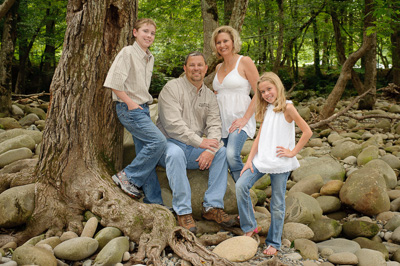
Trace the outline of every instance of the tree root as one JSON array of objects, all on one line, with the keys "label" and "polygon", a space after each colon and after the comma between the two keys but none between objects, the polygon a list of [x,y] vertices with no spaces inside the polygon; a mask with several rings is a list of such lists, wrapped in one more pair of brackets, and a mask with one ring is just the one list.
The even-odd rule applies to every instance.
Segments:
[{"label": "tree root", "polygon": [[231,238],[228,234],[228,232],[219,232],[216,234],[211,234],[213,235],[206,234],[201,236],[198,240],[203,246],[217,245],[222,242],[230,238]]},{"label": "tree root", "polygon": [[171,233],[168,240],[169,245],[178,256],[185,260],[190,262],[194,265],[233,265],[235,264],[226,259],[220,257],[216,254],[206,249],[196,238],[191,232],[187,230],[180,227],[176,227]]}]

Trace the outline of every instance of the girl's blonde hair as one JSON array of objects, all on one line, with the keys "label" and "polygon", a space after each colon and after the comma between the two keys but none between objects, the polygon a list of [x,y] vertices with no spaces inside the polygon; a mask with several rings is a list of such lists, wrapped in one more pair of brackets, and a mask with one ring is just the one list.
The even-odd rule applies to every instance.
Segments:
[{"label": "girl's blonde hair", "polygon": [[241,42],[239,34],[235,29],[230,26],[221,26],[214,30],[214,31],[211,38],[210,45],[212,49],[214,56],[215,54],[217,58],[222,58],[218,52],[217,53],[216,45],[216,41],[218,34],[222,33],[226,33],[229,34],[233,42],[233,51],[231,51],[235,54],[240,52],[241,48]]},{"label": "girl's blonde hair", "polygon": [[148,24],[153,25],[157,29],[156,24],[152,19],[148,18],[140,18],[142,19],[138,19],[134,24],[134,29],[139,30],[143,25]]},{"label": "girl's blonde hair", "polygon": [[266,72],[262,74],[257,83],[256,102],[256,112],[255,116],[256,120],[261,122],[263,121],[267,106],[270,104],[262,98],[261,93],[259,89],[259,85],[263,82],[267,81],[271,83],[276,86],[277,90],[277,96],[276,100],[274,104],[275,108],[274,107],[274,112],[285,112],[286,108],[286,102],[285,89],[283,84],[279,77],[275,73],[271,72]]}]

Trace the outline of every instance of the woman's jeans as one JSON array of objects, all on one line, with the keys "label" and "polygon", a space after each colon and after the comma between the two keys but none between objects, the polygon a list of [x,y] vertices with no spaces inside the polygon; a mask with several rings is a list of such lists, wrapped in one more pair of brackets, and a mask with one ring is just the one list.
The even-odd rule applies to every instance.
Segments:
[{"label": "woman's jeans", "polygon": [[142,188],[145,195],[144,202],[149,203],[162,204],[161,189],[155,170],[155,168],[160,158],[163,154],[165,150],[167,141],[165,137],[151,120],[148,104],[139,105],[144,109],[136,108],[138,109],[129,110],[126,104],[122,102],[117,102],[116,107],[116,111],[119,119],[122,124],[132,135],[135,146],[136,156],[132,162],[127,166],[125,167],[124,171],[131,183],[138,187]]},{"label": "woman's jeans", "polygon": [[227,160],[229,169],[234,180],[236,183],[240,175],[240,173],[244,165],[241,158],[241,151],[248,136],[246,132],[242,130],[238,134],[238,129],[233,132],[229,134],[227,138],[222,138],[223,143],[226,148]]},{"label": "woman's jeans", "polygon": [[[198,169],[199,165],[196,160],[205,149],[194,147],[173,139],[168,139],[166,151],[160,160],[159,164],[166,169],[166,172],[173,195],[172,203],[174,211],[179,215],[192,214],[191,199],[191,189],[187,174],[187,169]],[[205,208],[212,207],[224,209],[224,203],[223,199],[227,188],[227,168],[225,147],[221,147],[215,154],[214,158],[209,168],[208,187],[204,195],[204,200],[203,205]]]},{"label": "woman's jeans", "polygon": [[[267,245],[270,245],[279,250],[281,246],[281,240],[285,215],[285,199],[286,185],[290,172],[284,172],[286,173],[270,174],[272,192],[270,205],[271,221],[267,237],[265,241]],[[254,174],[249,168],[245,171],[236,183],[236,194],[240,220],[240,225],[243,232],[249,232],[254,230],[257,226],[251,201],[250,194],[250,190],[254,183],[266,174],[264,173],[260,173],[253,163]]]}]

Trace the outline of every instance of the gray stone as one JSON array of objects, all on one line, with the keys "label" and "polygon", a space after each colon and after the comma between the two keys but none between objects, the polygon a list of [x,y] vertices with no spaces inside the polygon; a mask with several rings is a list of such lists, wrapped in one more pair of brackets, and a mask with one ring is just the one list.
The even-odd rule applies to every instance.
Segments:
[{"label": "gray stone", "polygon": [[54,249],[57,245],[61,243],[60,237],[56,236],[52,237],[50,237],[42,240],[37,243],[36,245],[46,244],[51,246]]},{"label": "gray stone", "polygon": [[396,189],[394,190],[390,190],[388,191],[388,195],[390,199],[390,200],[394,200],[398,198],[400,198],[400,190],[396,190]]},{"label": "gray stone", "polygon": [[310,108],[306,107],[302,107],[304,108],[300,108],[299,107],[298,112],[303,119],[307,121],[308,120],[310,119],[311,115],[311,113]]},{"label": "gray stone", "polygon": [[21,128],[21,126],[16,119],[10,117],[6,117],[4,118],[0,118],[0,125],[2,125],[4,129],[9,130],[7,129]]},{"label": "gray stone", "polygon": [[327,218],[321,218],[309,224],[310,229],[314,232],[314,237],[310,239],[315,242],[319,242],[327,240],[333,237],[336,237],[341,233],[342,229],[342,225],[337,221],[333,219]]},{"label": "gray stone", "polygon": [[27,113],[32,113],[37,115],[40,119],[45,120],[46,118],[46,112],[42,109],[41,108],[25,106],[24,111]]},{"label": "gray stone", "polygon": [[327,141],[328,139],[328,143],[332,144],[337,141],[343,139],[344,139],[344,137],[340,135],[336,132],[333,132],[328,136]]},{"label": "gray stone", "polygon": [[378,147],[374,146],[369,146],[365,148],[364,148],[361,153],[357,156],[357,165],[360,166],[364,165],[370,161],[379,157],[379,151]]},{"label": "gray stone", "polygon": [[34,246],[40,242],[41,241],[45,239],[45,235],[44,234],[40,234],[42,235],[35,236],[26,241],[23,245],[24,246]]},{"label": "gray stone", "polygon": [[400,227],[397,227],[393,232],[392,237],[391,235],[391,240],[396,243],[399,244],[400,244]]},{"label": "gray stone", "polygon": [[313,238],[314,234],[312,230],[306,225],[299,223],[298,223],[289,222],[284,224],[282,238],[287,239],[290,241],[292,241],[296,239],[309,239]]},{"label": "gray stone", "polygon": [[60,240],[63,242],[74,238],[78,238],[79,237],[76,233],[71,231],[66,231],[68,232],[65,232],[60,236]]},{"label": "gray stone", "polygon": [[364,248],[374,250],[381,252],[384,256],[385,260],[388,260],[389,258],[389,253],[387,249],[384,244],[370,240],[370,239],[362,237],[359,237],[352,240],[356,242],[361,246],[359,247]]},{"label": "gray stone", "polygon": [[335,212],[341,209],[341,203],[338,197],[332,196],[321,196],[317,198],[316,198],[324,214]]},{"label": "gray stone", "polygon": [[399,114],[400,112],[400,105],[395,104],[393,105],[389,108],[388,112],[393,113]]},{"label": "gray stone", "polygon": [[4,132],[0,133],[0,143],[1,143],[7,140],[17,137],[17,136],[26,135],[30,136],[35,142],[35,144],[39,144],[41,142],[43,134],[41,132],[17,128],[15,129],[11,129]]},{"label": "gray stone", "polygon": [[49,251],[45,249],[33,246],[21,246],[16,249],[13,253],[12,258],[18,265],[40,265],[53,266],[57,266],[57,261],[53,254]]},{"label": "gray stone", "polygon": [[10,150],[4,153],[0,154],[0,168],[1,168],[14,162],[19,160],[32,158],[33,154],[31,150],[28,148],[22,147],[24,148],[21,148]]},{"label": "gray stone", "polygon": [[128,237],[122,236],[113,239],[106,244],[96,257],[94,265],[114,265],[121,262],[124,254],[126,252],[129,250],[129,241]]},{"label": "gray stone", "polygon": [[29,126],[35,123],[35,121],[37,121],[41,119],[35,114],[32,113],[27,115],[26,116],[19,120],[20,125],[24,127],[25,126]]},{"label": "gray stone", "polygon": [[387,154],[383,156],[380,159],[384,161],[393,169],[400,169],[400,158],[395,156],[396,155],[391,154]]},{"label": "gray stone", "polygon": [[318,253],[318,248],[316,244],[310,240],[306,239],[298,239],[294,240],[294,248],[299,251],[303,258],[303,259],[307,259],[316,260],[319,258]]},{"label": "gray stone", "polygon": [[77,238],[73,238],[65,241],[55,247],[54,252],[55,256],[60,259],[75,261],[82,260],[90,256],[95,253],[98,247],[98,243],[95,239],[87,237],[79,237]]},{"label": "gray stone", "polygon": [[356,157],[361,153],[362,149],[361,145],[355,143],[351,141],[346,141],[333,147],[331,151],[332,156],[333,156],[340,160],[348,157],[349,156],[354,156]]},{"label": "gray stone", "polygon": [[315,175],[311,175],[306,177],[302,179],[298,182],[289,190],[288,195],[289,195],[294,192],[302,192],[309,195],[319,192],[321,188],[324,184],[322,177],[318,174]]},{"label": "gray stone", "polygon": [[360,245],[356,242],[342,238],[337,238],[335,239],[328,240],[318,243],[317,242],[318,250],[320,251],[326,248],[328,248],[334,251],[334,253],[347,252],[355,253],[356,251],[361,249]]},{"label": "gray stone", "polygon": [[13,104],[12,107],[12,111],[13,115],[19,116],[23,116],[24,114],[23,110],[19,107],[18,106]]},{"label": "gray stone", "polygon": [[380,172],[383,176],[386,182],[388,188],[393,188],[396,186],[397,182],[397,177],[393,169],[384,161],[380,159],[374,159],[367,163],[364,167],[368,168],[375,169]]},{"label": "gray stone", "polygon": [[238,237],[233,237],[222,242],[216,246],[213,250],[213,252],[221,257],[233,262],[243,262],[248,260],[252,258],[257,252],[258,245],[257,241],[252,238],[245,236],[236,236]]},{"label": "gray stone", "polygon": [[390,201],[386,189],[386,183],[384,178],[381,173],[376,170],[371,168],[364,167],[353,172],[348,178],[340,191],[340,199],[342,203],[350,206],[354,209],[366,215],[375,215],[382,212],[390,210]]},{"label": "gray stone", "polygon": [[101,250],[107,243],[113,239],[122,235],[122,233],[118,228],[114,227],[106,227],[101,230],[95,235],[95,239],[99,242],[99,245],[98,250]]},{"label": "gray stone", "polygon": [[35,147],[35,142],[30,136],[26,135],[21,135],[16,137],[5,141],[1,143],[0,144],[0,154],[2,154],[10,150],[21,148],[25,147],[31,149],[29,150],[33,150]]},{"label": "gray stone", "polygon": [[326,183],[331,180],[339,180],[343,181],[345,176],[345,170],[343,166],[336,160],[329,156],[323,156],[323,157],[312,159],[305,161],[301,160],[300,167],[293,171],[291,175],[292,179],[296,182],[298,182],[302,179],[306,177],[311,175],[315,175],[319,174],[323,179],[325,184]]},{"label": "gray stone", "polygon": [[83,230],[81,234],[81,237],[93,237],[98,225],[98,221],[96,217],[91,217],[86,223]]},{"label": "gray stone", "polygon": [[267,174],[263,176],[258,180],[257,180],[253,186],[253,188],[261,190],[267,189],[266,188],[271,185],[271,180],[269,174]]},{"label": "gray stone", "polygon": [[372,266],[370,265],[379,266],[386,266],[386,262],[382,253],[374,250],[366,249],[361,249],[357,251],[356,250],[355,254],[358,258],[358,266]]},{"label": "gray stone", "polygon": [[352,165],[352,164],[356,164],[357,162],[357,157],[353,156],[349,156],[344,159],[343,160],[344,163]]},{"label": "gray stone", "polygon": [[384,227],[384,229],[391,231],[393,231],[398,227],[400,226],[400,215],[398,214],[396,215],[395,215],[389,220],[387,222]]},{"label": "gray stone", "polygon": [[308,146],[313,147],[321,147],[323,146],[323,142],[321,138],[313,138],[308,141]]},{"label": "gray stone", "polygon": [[320,190],[321,195],[339,195],[340,190],[342,187],[344,183],[344,182],[340,180],[332,180],[330,181],[329,181],[322,186]]},{"label": "gray stone", "polygon": [[335,253],[329,256],[328,260],[333,263],[335,264],[342,265],[354,265],[358,264],[358,260],[357,256],[353,253],[349,252],[341,252],[339,253]]},{"label": "gray stone", "polygon": [[7,190],[0,194],[0,227],[10,228],[25,224],[26,222],[32,214],[34,209],[34,198],[35,184],[30,184],[28,185],[20,186],[11,188]]},{"label": "gray stone", "polygon": [[312,197],[302,192],[294,192],[286,198],[286,213],[285,222],[295,222],[299,223],[308,224],[322,217],[322,210],[319,205],[317,201]]},{"label": "gray stone", "polygon": [[343,231],[342,231],[344,235],[351,239],[353,239],[357,237],[362,237],[371,238],[376,235],[379,231],[379,228],[377,224],[369,222],[357,220],[353,221],[351,221],[343,223]]}]

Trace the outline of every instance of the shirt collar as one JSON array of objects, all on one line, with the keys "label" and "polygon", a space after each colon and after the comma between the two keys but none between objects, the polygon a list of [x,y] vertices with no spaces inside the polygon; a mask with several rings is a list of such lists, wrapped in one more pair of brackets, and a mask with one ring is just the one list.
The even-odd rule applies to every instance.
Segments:
[{"label": "shirt collar", "polygon": [[197,87],[192,84],[187,78],[186,73],[185,75],[184,73],[183,78],[186,84],[190,89],[191,87],[191,91],[196,94],[198,93],[200,95],[203,90],[204,90],[205,86],[204,82],[203,82],[201,87],[200,88],[198,92],[196,91],[198,90]]},{"label": "shirt collar", "polygon": [[147,61],[149,61],[153,56],[148,48],[146,53],[139,45],[136,41],[135,41],[133,45],[134,49],[135,49],[139,56],[140,57]]}]

